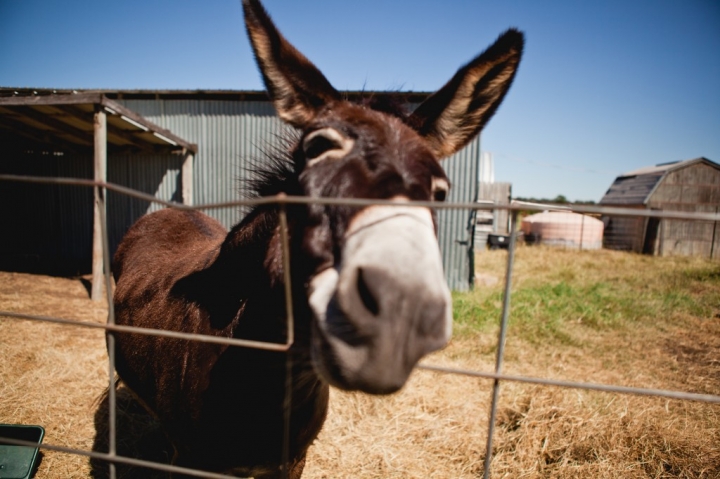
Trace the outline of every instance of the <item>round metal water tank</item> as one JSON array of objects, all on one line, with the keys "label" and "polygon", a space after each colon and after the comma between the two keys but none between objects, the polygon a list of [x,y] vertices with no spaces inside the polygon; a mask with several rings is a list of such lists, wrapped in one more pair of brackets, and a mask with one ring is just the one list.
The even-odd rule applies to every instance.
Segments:
[{"label": "round metal water tank", "polygon": [[559,211],[548,211],[527,216],[522,220],[521,228],[527,241],[544,244],[580,249],[601,249],[602,243],[604,226],[602,221],[589,216],[571,212]]}]

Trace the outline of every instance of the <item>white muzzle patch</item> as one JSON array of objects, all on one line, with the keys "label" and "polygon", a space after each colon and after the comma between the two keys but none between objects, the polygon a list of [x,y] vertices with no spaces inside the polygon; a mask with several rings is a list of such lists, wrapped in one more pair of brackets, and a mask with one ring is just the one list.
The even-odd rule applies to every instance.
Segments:
[{"label": "white muzzle patch", "polygon": [[[364,209],[353,218],[346,233],[346,242],[342,251],[342,260],[338,269],[330,268],[319,273],[311,281],[309,287],[309,303],[322,329],[325,322],[329,304],[335,295],[342,311],[350,315],[362,315],[365,308],[359,295],[355,294],[356,284],[356,271],[382,271],[382,274],[366,274],[369,282],[376,281],[370,285],[376,295],[401,296],[412,296],[416,293],[424,298],[435,297],[445,305],[442,317],[445,338],[449,339],[452,329],[452,310],[451,295],[444,278],[442,262],[431,213],[428,208],[400,204],[371,206]],[[378,298],[382,308],[384,298]],[[397,198],[399,203],[408,200]]]}]

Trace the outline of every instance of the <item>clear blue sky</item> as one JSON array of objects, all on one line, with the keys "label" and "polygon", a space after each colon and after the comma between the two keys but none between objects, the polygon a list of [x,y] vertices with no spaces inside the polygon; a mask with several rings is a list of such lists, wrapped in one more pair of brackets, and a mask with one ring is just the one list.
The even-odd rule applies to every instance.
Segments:
[{"label": "clear blue sky", "polygon": [[[483,134],[483,149],[495,153],[496,180],[512,182],[514,196],[553,197],[561,193],[573,200],[599,200],[617,174],[651,164],[704,156],[720,163],[720,0],[485,1],[481,0],[367,0],[355,2],[332,0],[265,0],[265,5],[284,34],[320,68],[338,89],[431,91],[440,87],[459,67],[487,46],[506,28],[514,25],[527,33],[525,55],[511,92]],[[243,29],[240,0],[82,1],[0,0],[0,86],[50,88],[164,89],[263,89]]]}]

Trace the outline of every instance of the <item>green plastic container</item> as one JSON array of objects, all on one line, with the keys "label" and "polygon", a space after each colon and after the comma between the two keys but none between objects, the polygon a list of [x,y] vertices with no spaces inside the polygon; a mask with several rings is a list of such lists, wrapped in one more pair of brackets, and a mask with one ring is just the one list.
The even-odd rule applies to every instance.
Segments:
[{"label": "green plastic container", "polygon": [[[32,475],[35,463],[38,453],[38,447],[28,447],[24,446],[10,445],[0,439],[0,479],[29,479]],[[0,438],[5,438],[26,441],[41,444],[45,432],[43,427],[39,426],[18,425],[0,424]]]}]

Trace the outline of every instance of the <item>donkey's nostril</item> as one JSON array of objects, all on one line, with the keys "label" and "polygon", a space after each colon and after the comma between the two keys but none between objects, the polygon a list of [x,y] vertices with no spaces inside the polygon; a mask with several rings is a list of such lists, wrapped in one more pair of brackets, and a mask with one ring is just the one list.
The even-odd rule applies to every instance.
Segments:
[{"label": "donkey's nostril", "polygon": [[357,273],[357,286],[358,292],[363,303],[367,310],[375,316],[377,316],[379,312],[379,306],[377,301],[373,295],[365,281],[362,268],[358,268]]}]

